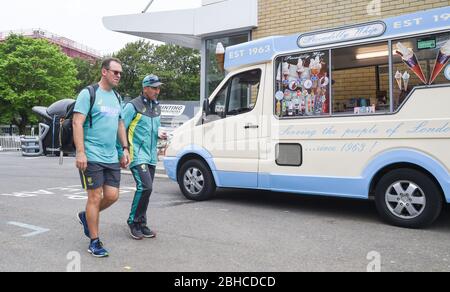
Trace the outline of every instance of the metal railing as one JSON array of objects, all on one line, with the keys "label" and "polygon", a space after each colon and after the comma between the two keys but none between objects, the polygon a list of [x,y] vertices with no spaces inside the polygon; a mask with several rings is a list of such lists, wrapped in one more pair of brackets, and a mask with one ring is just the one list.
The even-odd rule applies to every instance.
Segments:
[{"label": "metal railing", "polygon": [[[14,125],[0,125],[0,136],[20,136],[18,127]],[[23,133],[21,134],[25,135],[29,135],[34,136],[35,131],[36,133],[37,127],[35,126],[26,126],[26,127]]]},{"label": "metal railing", "polygon": [[0,136],[0,152],[19,151],[21,150],[21,137],[19,136]]}]

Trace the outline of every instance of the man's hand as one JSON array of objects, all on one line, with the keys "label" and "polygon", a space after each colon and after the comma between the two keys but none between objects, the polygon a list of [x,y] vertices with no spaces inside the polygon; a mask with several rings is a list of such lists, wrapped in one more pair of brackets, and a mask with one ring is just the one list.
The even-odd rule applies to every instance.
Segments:
[{"label": "man's hand", "polygon": [[123,169],[124,169],[128,168],[131,163],[131,159],[130,156],[128,149],[124,149],[123,155],[120,161],[120,164]]},{"label": "man's hand", "polygon": [[159,139],[163,140],[167,140],[168,138],[167,132],[161,132],[159,135]]},{"label": "man's hand", "polygon": [[81,171],[85,171],[87,168],[87,158],[85,153],[83,152],[77,152],[76,157],[76,167]]}]

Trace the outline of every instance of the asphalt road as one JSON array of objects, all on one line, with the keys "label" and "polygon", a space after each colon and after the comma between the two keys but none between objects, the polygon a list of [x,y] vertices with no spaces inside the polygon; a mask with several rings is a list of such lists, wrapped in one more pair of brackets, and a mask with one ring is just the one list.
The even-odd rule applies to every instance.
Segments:
[{"label": "asphalt road", "polygon": [[133,195],[133,178],[128,175],[123,175],[123,186],[120,201],[101,215],[101,237],[112,256],[106,259],[95,259],[87,253],[88,241],[76,219],[76,213],[84,208],[86,200],[85,193],[81,189],[73,158],[66,158],[64,166],[58,166],[58,158],[24,158],[15,153],[0,153],[0,271],[119,271],[222,272],[347,271],[357,271],[366,272],[368,268],[383,271],[450,271],[450,213],[447,208],[433,227],[426,230],[412,230],[393,227],[380,222],[373,202],[316,197],[305,197],[276,193],[239,190],[220,190],[214,200],[203,202],[190,202],[182,196],[176,184],[163,177],[156,179],[148,215],[151,227],[158,233],[157,238],[140,241],[130,240],[126,222]]}]

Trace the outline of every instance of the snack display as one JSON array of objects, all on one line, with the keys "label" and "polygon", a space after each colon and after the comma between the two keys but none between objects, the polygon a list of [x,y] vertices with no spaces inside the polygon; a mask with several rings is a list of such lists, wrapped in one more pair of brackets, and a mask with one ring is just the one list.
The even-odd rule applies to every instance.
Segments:
[{"label": "snack display", "polygon": [[[329,107],[327,103],[329,99],[329,92],[330,80],[328,76],[328,54],[319,52],[287,57],[278,65],[277,80],[277,91],[275,100],[275,111],[277,116],[285,117],[320,115],[328,113]],[[281,100],[280,92],[284,93]]]}]

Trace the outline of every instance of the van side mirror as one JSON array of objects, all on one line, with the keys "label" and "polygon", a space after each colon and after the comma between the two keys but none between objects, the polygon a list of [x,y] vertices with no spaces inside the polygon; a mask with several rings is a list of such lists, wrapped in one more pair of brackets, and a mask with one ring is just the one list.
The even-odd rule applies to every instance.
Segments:
[{"label": "van side mirror", "polygon": [[203,103],[203,111],[206,116],[208,116],[210,113],[210,109],[209,100],[207,99],[205,99]]}]

